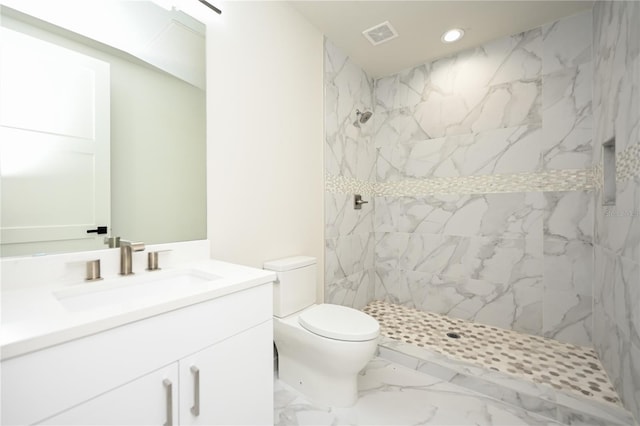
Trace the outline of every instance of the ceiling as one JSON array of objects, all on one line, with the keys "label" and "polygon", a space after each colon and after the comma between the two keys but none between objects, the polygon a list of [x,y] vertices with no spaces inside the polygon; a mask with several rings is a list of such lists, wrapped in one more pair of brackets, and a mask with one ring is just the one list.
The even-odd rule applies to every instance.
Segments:
[{"label": "ceiling", "polygon": [[[482,44],[491,40],[525,31],[590,8],[594,5],[591,0],[555,1],[530,1],[524,0],[494,1],[318,1],[290,1],[293,7],[298,11],[374,78],[390,75],[419,64]],[[372,46],[363,36],[362,31],[389,20],[400,36],[377,46]],[[462,28],[465,32],[464,38],[455,43],[443,44],[440,40],[442,34],[450,28]]]}]

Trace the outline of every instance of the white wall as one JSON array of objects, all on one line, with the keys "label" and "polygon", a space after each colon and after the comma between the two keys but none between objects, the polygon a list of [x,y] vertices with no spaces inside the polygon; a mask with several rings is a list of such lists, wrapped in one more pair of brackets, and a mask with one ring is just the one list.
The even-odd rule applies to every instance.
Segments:
[{"label": "white wall", "polygon": [[322,301],[323,261],[323,35],[288,5],[280,2],[225,2],[220,4],[224,13],[207,28],[207,139],[208,237],[211,241],[212,257],[260,268],[265,260],[301,254],[318,257],[318,296]]}]

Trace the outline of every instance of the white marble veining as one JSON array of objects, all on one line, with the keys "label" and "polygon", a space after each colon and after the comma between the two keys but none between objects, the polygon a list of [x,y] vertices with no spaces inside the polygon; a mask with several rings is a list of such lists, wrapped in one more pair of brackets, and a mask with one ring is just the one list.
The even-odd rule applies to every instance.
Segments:
[{"label": "white marble veining", "polygon": [[543,151],[543,161],[546,168],[571,168],[588,167],[593,158],[592,139],[593,128],[592,109],[592,26],[592,12],[588,11],[543,26],[543,120],[545,132]]},{"label": "white marble veining", "polygon": [[587,11],[532,30],[495,41],[376,81],[376,127],[373,139],[377,148],[375,229],[376,233],[376,297],[424,309],[587,345],[591,344],[592,277],[587,273],[593,242],[592,162],[593,153],[591,11]]},{"label": "white marble veining", "polygon": [[[622,425],[634,425],[632,414],[619,405],[574,392],[575,381],[566,379],[570,374],[557,371],[558,376],[550,375],[557,386],[539,381],[532,381],[530,375],[499,371],[495,366],[487,367],[472,363],[467,359],[460,357],[458,359],[440,354],[431,347],[420,347],[415,344],[389,338],[381,338],[379,356],[384,359],[447,381],[454,384],[516,406],[525,408],[531,412],[566,425],[599,425],[603,426]],[[605,376],[599,375],[600,383],[603,379],[607,381]],[[526,346],[530,342],[526,341],[521,342]],[[557,366],[553,363],[552,370]]]},{"label": "white marble veining", "polygon": [[370,283],[374,282],[374,269],[367,269],[356,272],[341,279],[335,279],[325,286],[325,300],[331,300],[333,303],[358,309],[364,307],[368,302],[374,298],[374,288]]},{"label": "white marble veining", "polygon": [[639,45],[640,34],[637,26],[640,6],[636,1],[623,1],[619,2],[598,2],[594,8],[594,43],[593,47],[594,63],[593,86],[594,136],[596,159],[600,158],[599,145],[615,135],[616,139],[616,149],[620,152],[630,145],[639,142],[640,112],[640,79],[638,71],[640,62]]},{"label": "white marble veining", "polygon": [[546,205],[544,220],[544,234],[545,238],[560,241],[567,241],[576,240],[587,243],[591,243],[593,234],[593,213],[594,209],[593,200],[593,192],[589,191],[572,191],[570,192],[548,192],[544,193],[544,197]]},{"label": "white marble veining", "polygon": [[319,406],[308,400],[280,381],[275,380],[275,402],[274,425],[281,425],[406,425],[416,424],[431,425],[512,425],[516,424],[529,425],[556,425],[560,423],[529,411],[525,408],[512,405],[435,377],[409,369],[382,359],[376,358],[368,364],[358,378],[359,399],[354,407],[342,408]]},{"label": "white marble veining", "polygon": [[[345,193],[325,192],[325,301],[350,306],[360,307],[367,303],[373,290],[374,240],[373,236],[374,202],[368,191],[375,179],[376,150],[372,138],[374,127],[374,119],[357,127],[353,124],[357,117],[356,111],[373,110],[373,80],[338,48],[329,41],[325,40],[325,170],[327,181],[332,181],[338,186],[357,182],[356,191]],[[369,202],[360,210],[354,210],[354,193],[361,193]]]},{"label": "white marble veining", "polygon": [[376,111],[374,119],[375,132],[373,136],[374,145],[377,148],[384,146],[390,146],[429,139],[429,135],[421,128],[419,123],[412,113],[412,108],[407,107],[393,110],[389,112]]},{"label": "white marble veining", "polygon": [[513,193],[509,194],[460,195],[456,194],[419,197],[377,197],[375,218],[377,232],[404,232],[441,234],[472,237],[477,236],[515,238],[539,237],[542,231],[544,207],[544,200],[541,193]]},{"label": "white marble veining", "polygon": [[[594,164],[600,165],[602,161],[601,144],[614,136],[617,160],[623,168],[616,176],[617,186],[615,206],[601,206],[602,195],[600,188],[595,192],[594,243],[594,274],[593,335],[594,345],[607,372],[626,407],[635,414],[636,421],[640,421],[640,205],[640,170],[636,147],[640,142],[640,24],[640,3],[633,1],[595,2],[593,12],[593,65]],[[626,155],[635,153],[635,161]]]},{"label": "white marble veining", "polygon": [[[344,194],[329,192],[325,192],[325,238],[331,238],[342,237],[357,234],[364,234],[372,232],[374,220],[374,208],[372,207],[375,201],[374,199],[368,199],[370,205],[365,205],[365,208],[358,210],[353,209],[354,198],[353,193]],[[361,194],[364,196],[368,194]]]},{"label": "white marble veining", "polygon": [[619,256],[605,248],[595,245],[594,322],[594,345],[611,379],[627,407],[634,413],[638,413],[640,390],[640,347],[639,343],[640,315],[637,310],[640,302],[640,292],[637,285],[640,274],[640,264]]},{"label": "white marble veining", "polygon": [[521,79],[536,79],[541,73],[541,28],[537,29],[499,39],[478,47],[410,69],[395,75],[379,79],[376,83],[376,111],[384,112],[399,108],[413,107],[436,92],[447,94],[463,93],[469,90],[499,85]]},{"label": "white marble veining", "polygon": [[588,62],[573,68],[563,69],[544,76],[542,111],[543,123],[542,159],[546,169],[588,168],[592,162],[592,116],[591,112],[592,82],[592,63]]},{"label": "white marble veining", "polygon": [[540,239],[518,239],[406,233],[385,233],[377,235],[376,252],[376,298],[467,319],[474,319],[488,324],[537,334],[541,334],[542,322],[541,312],[542,294],[542,245]]},{"label": "white marble veining", "polygon": [[546,205],[544,223],[544,274],[543,311],[543,335],[562,341],[585,346],[592,346],[592,333],[593,275],[592,271],[593,257],[592,233],[593,229],[593,192],[575,191],[573,192],[548,192],[544,194]]},{"label": "white marble veining", "polygon": [[601,206],[602,195],[600,189],[596,194],[595,200],[597,207],[595,211],[595,242],[622,256],[640,263],[640,187],[639,183],[640,179],[637,177],[631,180],[617,183],[616,202],[615,206]]},{"label": "white marble veining", "polygon": [[378,116],[375,139],[377,146],[479,132],[487,130],[539,123],[542,85],[540,80],[541,62],[541,28],[500,39],[476,48],[381,79],[376,82],[376,112]]},{"label": "white marble veining", "polygon": [[474,319],[499,326],[557,338],[563,341],[585,345],[591,345],[591,275],[589,271],[592,255],[591,235],[593,206],[590,192],[566,192],[562,193],[492,194],[484,196],[436,196],[417,199],[381,197],[376,198],[376,229],[380,230],[376,238],[376,298],[466,319]]},{"label": "white marble veining", "polygon": [[575,67],[590,62],[592,57],[592,36],[593,32],[592,17],[591,11],[577,14],[546,25],[542,26],[543,44],[542,65],[544,74],[549,74],[558,71]]},{"label": "white marble veining", "polygon": [[484,132],[424,140],[403,144],[384,146],[378,150],[377,165],[377,181],[390,181],[408,178],[448,177],[525,172],[534,172],[540,168],[540,160],[542,140],[542,132],[540,126],[524,126],[520,127],[496,129]]},{"label": "white marble veining", "polygon": [[352,125],[356,118],[356,110],[372,110],[373,82],[358,66],[329,41],[325,40],[325,171],[331,174],[352,177],[364,180],[374,179],[375,151],[371,142],[370,130],[373,126],[368,123],[359,127]]},{"label": "white marble veining", "polygon": [[492,129],[539,123],[541,119],[540,113],[542,85],[540,80],[529,81],[521,80],[482,88],[465,90],[464,92],[447,95],[435,91],[429,94],[424,101],[417,105],[414,112],[414,116],[426,135],[431,138],[468,133],[475,133]]},{"label": "white marble veining", "polygon": [[344,278],[357,272],[373,269],[374,265],[374,237],[372,233],[364,233],[362,234],[354,234],[347,236],[331,239],[325,239],[326,248],[325,267],[326,278],[327,282],[332,282],[338,279]]},{"label": "white marble veining", "polygon": [[544,240],[544,264],[543,321],[543,336],[563,341],[586,346],[592,345],[592,309],[593,299],[592,295],[593,279],[592,269],[593,255],[593,246],[589,243],[575,241],[565,242]]},{"label": "white marble veining", "polygon": [[[640,120],[640,3],[636,2],[595,2],[594,10],[581,13],[377,80],[371,100],[375,116],[360,135],[347,127],[333,145],[338,156],[327,167],[336,194],[329,194],[327,256],[332,283],[327,282],[326,293],[339,303],[360,305],[365,298],[376,298],[462,318],[471,319],[582,345],[595,345],[606,358],[605,365],[627,406],[638,400],[640,338],[632,325],[638,314],[605,287],[602,263],[603,253],[612,258],[612,274],[616,287],[640,288],[640,279],[635,272],[640,264],[640,173],[637,169]],[[599,190],[601,143],[615,135],[619,169],[616,206],[601,208]],[[375,201],[371,215],[357,216],[349,211],[349,192],[353,189],[369,190]],[[354,71],[350,83],[339,86],[353,99],[366,86]],[[328,75],[347,68],[348,58],[336,54]],[[366,269],[371,238],[363,235],[374,231],[374,269]],[[357,137],[369,138],[359,158],[355,159]],[[564,421],[581,421],[574,413],[566,412]],[[374,168],[370,167],[372,145],[375,149]],[[373,277],[367,288],[365,276]],[[633,301],[636,294],[624,294]]]}]

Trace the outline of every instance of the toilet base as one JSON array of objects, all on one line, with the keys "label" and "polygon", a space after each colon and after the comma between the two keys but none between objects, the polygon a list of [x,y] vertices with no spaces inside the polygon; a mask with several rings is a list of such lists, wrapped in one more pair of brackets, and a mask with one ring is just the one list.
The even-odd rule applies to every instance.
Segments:
[{"label": "toilet base", "polygon": [[338,377],[320,374],[295,360],[285,356],[279,355],[278,375],[280,380],[292,387],[307,397],[314,402],[319,404],[334,407],[350,407],[354,405],[358,398],[358,373],[349,375],[342,374]]}]

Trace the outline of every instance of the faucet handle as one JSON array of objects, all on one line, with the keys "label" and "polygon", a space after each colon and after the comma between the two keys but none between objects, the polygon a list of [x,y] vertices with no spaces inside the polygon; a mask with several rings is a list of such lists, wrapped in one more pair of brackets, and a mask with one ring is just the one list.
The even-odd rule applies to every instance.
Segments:
[{"label": "faucet handle", "polygon": [[90,260],[86,262],[86,274],[85,281],[97,281],[102,280],[100,269],[100,259],[96,259],[94,260]]},{"label": "faucet handle", "polygon": [[159,263],[159,253],[164,252],[168,252],[172,250],[168,249],[166,250],[161,250],[150,252],[148,254],[148,263],[147,270],[150,271],[160,270]]},{"label": "faucet handle", "polygon": [[108,245],[109,248],[118,248],[120,247],[120,243],[121,237],[117,236],[107,236],[109,237],[104,237],[104,244]]}]

